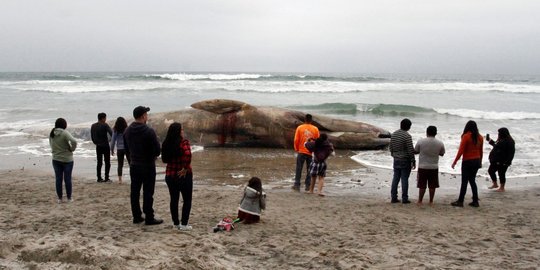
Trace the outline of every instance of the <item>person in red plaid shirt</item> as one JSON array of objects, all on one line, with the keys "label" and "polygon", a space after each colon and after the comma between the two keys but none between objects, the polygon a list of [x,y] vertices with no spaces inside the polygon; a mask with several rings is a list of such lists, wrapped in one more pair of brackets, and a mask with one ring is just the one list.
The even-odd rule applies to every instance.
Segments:
[{"label": "person in red plaid shirt", "polygon": [[[162,145],[162,161],[167,164],[166,169],[166,174],[165,178],[170,194],[170,208],[173,224],[173,228],[184,231],[190,230],[193,228],[188,224],[192,201],[193,183],[193,177],[191,165],[191,147],[189,141],[185,139],[181,123],[174,123],[170,125],[165,139]],[[181,192],[183,200],[182,215],[181,220],[179,220],[178,209],[180,194]]]}]

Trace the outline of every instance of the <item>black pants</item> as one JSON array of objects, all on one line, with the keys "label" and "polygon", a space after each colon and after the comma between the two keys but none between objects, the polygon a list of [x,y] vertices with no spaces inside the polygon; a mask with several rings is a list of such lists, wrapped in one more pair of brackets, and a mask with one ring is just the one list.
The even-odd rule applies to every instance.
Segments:
[{"label": "black pants", "polygon": [[491,163],[488,169],[488,172],[490,176],[492,181],[495,183],[497,182],[497,177],[496,173],[498,173],[501,185],[505,185],[506,181],[506,172],[509,166],[497,164],[495,163]]},{"label": "black pants", "polygon": [[150,221],[154,219],[153,202],[153,196],[155,188],[156,172],[155,166],[150,165],[144,166],[136,165],[138,166],[130,165],[131,189],[130,197],[132,213],[134,219],[138,219],[142,217],[142,214],[139,201],[140,197],[140,191],[142,186],[143,192],[143,209],[145,216],[146,221]]},{"label": "black pants", "polygon": [[97,163],[97,177],[98,179],[102,179],[101,175],[101,171],[103,163],[103,159],[105,162],[105,179],[109,179],[109,174],[111,165],[110,160],[110,156],[111,154],[109,145],[105,145],[101,146],[102,145],[97,145],[96,147]]},{"label": "black pants", "polygon": [[192,202],[193,182],[193,177],[192,173],[188,173],[184,178],[177,178],[170,176],[166,176],[165,179],[169,190],[170,196],[170,210],[173,223],[176,225],[180,224],[179,218],[178,209],[180,194],[181,193],[183,199],[182,214],[181,225],[188,225]]},{"label": "black pants", "polygon": [[118,176],[122,176],[123,174],[124,156],[126,157],[129,166],[130,162],[130,158],[128,154],[127,156],[124,149],[118,149],[117,151],[118,167],[117,172]]},{"label": "black pants", "polygon": [[473,202],[478,202],[478,193],[477,186],[475,181],[478,170],[481,166],[481,162],[480,159],[476,159],[472,160],[467,160],[462,162],[461,172],[462,174],[462,179],[459,197],[458,201],[463,202],[466,194],[467,189],[467,185],[470,184],[472,193],[472,198]]}]

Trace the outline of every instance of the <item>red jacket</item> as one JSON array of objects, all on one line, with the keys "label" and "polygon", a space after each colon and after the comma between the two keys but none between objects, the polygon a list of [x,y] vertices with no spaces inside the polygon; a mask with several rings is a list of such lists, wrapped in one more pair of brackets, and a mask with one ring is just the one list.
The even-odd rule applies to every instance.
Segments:
[{"label": "red jacket", "polygon": [[463,161],[476,159],[480,159],[482,162],[483,154],[483,137],[480,135],[478,135],[476,146],[473,142],[472,133],[468,132],[462,136],[458,152],[454,161],[454,165],[463,155]]}]

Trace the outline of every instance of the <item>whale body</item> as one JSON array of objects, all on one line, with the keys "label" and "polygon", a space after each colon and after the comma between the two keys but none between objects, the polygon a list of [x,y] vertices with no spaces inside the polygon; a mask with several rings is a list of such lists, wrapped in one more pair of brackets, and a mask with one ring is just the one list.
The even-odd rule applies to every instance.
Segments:
[{"label": "whale body", "polygon": [[[154,129],[162,141],[165,137],[169,125],[174,122],[178,122],[182,124],[185,136],[189,139],[191,143],[207,147],[220,146],[288,148],[292,148],[296,128],[304,122],[305,113],[298,111],[274,107],[258,107],[240,101],[223,99],[214,99],[193,103],[189,109],[160,113],[150,113],[148,124]],[[313,125],[317,126],[321,132],[327,133],[330,140],[336,149],[350,149],[354,150],[379,149],[386,147],[390,141],[390,133],[384,129],[365,123],[347,120],[336,119],[320,115],[313,114]]]}]

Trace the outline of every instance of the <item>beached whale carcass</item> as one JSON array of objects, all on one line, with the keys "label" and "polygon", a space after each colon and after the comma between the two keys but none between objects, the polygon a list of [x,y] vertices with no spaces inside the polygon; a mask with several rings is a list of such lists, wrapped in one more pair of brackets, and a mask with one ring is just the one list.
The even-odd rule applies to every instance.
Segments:
[{"label": "beached whale carcass", "polygon": [[[168,126],[173,122],[179,122],[183,125],[185,136],[189,138],[192,143],[205,146],[271,147],[276,148],[292,148],[295,130],[297,126],[303,123],[306,113],[274,107],[257,107],[240,101],[220,99],[202,101],[192,104],[190,109],[163,113],[151,113],[148,124],[154,128],[162,140],[165,136]],[[329,138],[337,149],[381,149],[389,144],[390,132],[369,124],[353,121],[336,119],[314,114],[313,116],[314,124],[320,131],[328,134]]]}]

